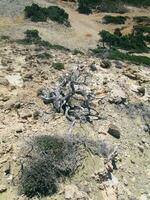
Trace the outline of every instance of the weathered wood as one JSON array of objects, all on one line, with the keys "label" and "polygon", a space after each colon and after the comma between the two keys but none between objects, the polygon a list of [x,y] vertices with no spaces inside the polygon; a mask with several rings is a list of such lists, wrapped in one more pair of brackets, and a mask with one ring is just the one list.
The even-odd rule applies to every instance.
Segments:
[{"label": "weathered wood", "polygon": [[65,76],[64,76],[62,80],[58,81],[56,87],[50,90],[45,88],[38,91],[38,96],[42,99],[44,103],[48,104],[52,104],[55,111],[56,112],[61,113],[59,112],[64,113],[64,114],[69,121],[79,120],[81,122],[85,122],[83,123],[90,122],[90,124],[93,120],[97,120],[100,119],[99,113],[93,108],[91,106],[91,102],[94,96],[91,92],[87,92],[85,88],[88,75],[89,74],[83,73],[79,68],[75,71],[70,73]]}]

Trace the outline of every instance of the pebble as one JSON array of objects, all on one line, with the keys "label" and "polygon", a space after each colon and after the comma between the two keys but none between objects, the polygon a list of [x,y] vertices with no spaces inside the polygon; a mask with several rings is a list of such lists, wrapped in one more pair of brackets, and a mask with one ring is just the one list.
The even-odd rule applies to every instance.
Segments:
[{"label": "pebble", "polygon": [[3,185],[0,185],[0,193],[2,193],[6,191],[7,189],[7,187]]},{"label": "pebble", "polygon": [[109,126],[108,133],[114,137],[118,139],[120,138],[121,134],[119,129],[116,125],[110,124]]},{"label": "pebble", "polygon": [[138,149],[143,153],[144,151],[144,147],[142,145],[138,145]]},{"label": "pebble", "polygon": [[16,133],[20,133],[23,132],[22,128],[17,128],[16,131]]},{"label": "pebble", "polygon": [[123,182],[125,186],[128,186],[128,183],[126,179],[124,178],[123,177]]},{"label": "pebble", "polygon": [[9,85],[9,83],[7,79],[3,78],[0,77],[0,85],[7,86]]}]

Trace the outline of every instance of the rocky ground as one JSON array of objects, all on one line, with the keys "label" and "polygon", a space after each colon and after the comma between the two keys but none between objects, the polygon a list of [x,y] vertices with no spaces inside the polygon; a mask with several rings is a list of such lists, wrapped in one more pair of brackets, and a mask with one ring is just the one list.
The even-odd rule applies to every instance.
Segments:
[{"label": "rocky ground", "polygon": [[[40,88],[47,87],[52,88],[56,83],[57,79],[70,71],[75,70],[79,67],[88,74],[87,85],[89,89],[95,96],[93,103],[96,110],[100,113],[101,119],[90,124],[88,123],[84,124],[76,123],[72,134],[84,134],[86,138],[90,138],[95,141],[100,140],[107,143],[104,148],[108,145],[117,148],[116,167],[110,164],[106,166],[104,162],[104,156],[100,157],[89,155],[84,162],[75,175],[60,186],[60,191],[55,195],[45,199],[68,199],[72,200],[79,199],[96,200],[100,199],[109,200],[117,200],[130,199],[146,200],[150,199],[150,142],[149,138],[150,130],[149,124],[150,116],[150,109],[149,104],[150,98],[149,81],[150,69],[142,66],[137,66],[126,63],[113,61],[108,65],[100,59],[90,55],[83,55],[79,54],[75,55],[71,52],[52,50],[46,50],[33,45],[29,46],[25,46],[14,43],[2,43],[0,47],[0,68],[1,72],[0,77],[0,106],[1,110],[0,115],[0,176],[1,180],[0,185],[0,199],[4,200],[8,199],[15,200],[27,199],[23,196],[18,196],[17,187],[14,182],[19,172],[21,152],[24,143],[27,139],[36,135],[47,134],[57,134],[64,137],[71,123],[61,114],[55,113],[51,105],[44,105],[41,99],[37,97],[37,92]],[[65,64],[65,69],[60,71],[52,68],[52,62],[61,62]],[[107,168],[111,168],[111,178],[101,181],[101,175]],[[50,54],[51,58],[41,59],[38,55],[46,52]]]},{"label": "rocky ground", "polygon": [[[74,176],[60,183],[59,190],[55,195],[41,198],[43,200],[139,200],[150,200],[150,99],[150,67],[139,66],[119,61],[104,61],[88,52],[87,50],[96,46],[99,39],[98,32],[103,29],[111,31],[117,26],[111,25],[105,25],[101,23],[101,19],[107,13],[99,14],[94,14],[89,16],[78,14],[72,4],[59,3],[69,14],[72,28],[67,28],[49,21],[44,23],[34,23],[24,19],[23,10],[25,6],[34,2],[46,6],[57,2],[56,1],[46,0],[22,1],[0,0],[0,35],[7,35],[14,39],[24,38],[23,32],[29,29],[37,29],[42,39],[54,43],[73,49],[77,48],[82,49],[85,53],[83,54],[71,51],[49,50],[45,48],[34,45],[23,45],[5,40],[0,40],[0,148],[0,200],[27,200],[28,198],[18,193],[18,185],[17,181],[21,170],[21,160],[23,156],[22,152],[29,139],[41,135],[58,135],[65,138],[72,123],[66,119],[63,113],[56,113],[51,104],[45,105],[41,99],[37,96],[37,91],[42,88],[53,88],[59,79],[78,69],[87,76],[86,81],[86,89],[92,93],[94,97],[92,102],[92,106],[100,115],[100,120],[92,120],[92,123],[81,123],[77,121],[74,126],[72,132],[73,136],[81,135],[88,140],[100,143],[101,148],[100,150],[101,156],[96,155],[89,152],[83,162],[79,167]],[[129,8],[128,16],[149,15],[149,10],[145,9]],[[127,20],[123,30],[126,33],[130,32],[133,22],[132,20]],[[60,70],[54,69],[52,63],[60,62],[64,64],[64,69]],[[115,160],[111,160],[112,155],[115,154]],[[31,198],[35,200],[39,198]],[[108,154],[106,159],[105,154]]]}]

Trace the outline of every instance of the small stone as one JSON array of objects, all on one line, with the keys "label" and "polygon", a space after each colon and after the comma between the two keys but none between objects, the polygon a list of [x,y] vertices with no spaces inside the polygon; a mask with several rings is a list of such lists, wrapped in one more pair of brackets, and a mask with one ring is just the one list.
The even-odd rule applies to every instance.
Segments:
[{"label": "small stone", "polygon": [[19,108],[21,107],[21,103],[19,101],[14,104],[14,108],[20,109]]},{"label": "small stone", "polygon": [[10,162],[7,162],[4,167],[4,171],[5,175],[6,175],[10,174],[11,168]]},{"label": "small stone", "polygon": [[124,178],[123,177],[123,182],[125,186],[128,186],[128,183],[126,179]]},{"label": "small stone", "polygon": [[121,69],[125,67],[125,64],[123,62],[116,60],[118,61],[114,61],[115,67],[119,69]]},{"label": "small stone", "polygon": [[111,62],[108,60],[103,60],[101,63],[101,67],[104,68],[106,68],[107,69],[111,67]]},{"label": "small stone", "polygon": [[112,166],[111,162],[108,162],[106,166],[106,168],[109,172],[113,172],[113,164]]},{"label": "small stone", "polygon": [[67,185],[65,188],[65,200],[89,200],[87,193],[83,191],[80,191],[76,185]]},{"label": "small stone", "polygon": [[73,185],[69,185],[65,187],[65,200],[71,200],[75,198],[75,194],[78,189],[77,186]]},{"label": "small stone", "polygon": [[119,129],[116,125],[110,124],[109,126],[108,133],[114,137],[118,139],[120,138],[121,134]]},{"label": "small stone", "polygon": [[145,88],[141,86],[139,88],[138,86],[138,91],[140,95],[144,96],[145,94]]},{"label": "small stone", "polygon": [[100,190],[104,190],[105,188],[103,184],[100,184],[99,187]]},{"label": "small stone", "polygon": [[39,111],[35,111],[33,114],[33,118],[36,120],[38,120],[40,113]]},{"label": "small stone", "polygon": [[91,71],[97,71],[97,68],[95,63],[92,63],[90,66]]},{"label": "small stone", "polygon": [[146,123],[143,127],[143,130],[146,132],[150,132],[150,126],[147,124]]},{"label": "small stone", "polygon": [[144,151],[144,147],[142,145],[138,145],[139,150],[143,153]]},{"label": "small stone", "polygon": [[141,141],[143,144],[147,143],[147,140],[144,138],[142,138]]},{"label": "small stone", "polygon": [[142,194],[139,199],[140,200],[148,200],[146,195],[144,194]]},{"label": "small stone", "polygon": [[20,133],[23,132],[22,128],[18,127],[16,130],[16,133]]},{"label": "small stone", "polygon": [[8,101],[10,98],[8,96],[4,96],[0,98],[0,100],[2,100],[4,102]]},{"label": "small stone", "polygon": [[7,187],[3,185],[0,185],[0,193],[2,193],[6,191],[7,189]]},{"label": "small stone", "polygon": [[130,160],[132,164],[135,164],[135,161],[132,159]]},{"label": "small stone", "polygon": [[31,81],[33,78],[33,74],[26,74],[23,79],[25,81]]},{"label": "small stone", "polygon": [[127,96],[123,88],[120,86],[116,84],[112,84],[111,81],[108,86],[110,89],[110,93],[108,101],[111,103],[118,104],[123,104],[127,102]]},{"label": "small stone", "polygon": [[33,116],[32,115],[31,113],[23,113],[21,116],[22,119],[27,119]]},{"label": "small stone", "polygon": [[0,85],[7,86],[9,85],[9,81],[7,79],[3,78],[0,77]]}]

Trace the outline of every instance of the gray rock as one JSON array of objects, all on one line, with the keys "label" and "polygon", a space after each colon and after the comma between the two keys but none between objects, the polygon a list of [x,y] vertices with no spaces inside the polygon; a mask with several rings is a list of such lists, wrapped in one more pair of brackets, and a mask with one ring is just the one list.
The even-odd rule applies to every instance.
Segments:
[{"label": "gray rock", "polygon": [[86,192],[82,191],[80,191],[76,185],[70,184],[72,185],[67,185],[65,188],[65,200],[89,200],[89,198]]},{"label": "gray rock", "polygon": [[111,67],[111,62],[108,60],[102,60],[101,65],[101,67],[107,69]]},{"label": "gray rock", "polygon": [[7,86],[9,85],[9,83],[7,79],[3,78],[0,77],[0,85]]},{"label": "gray rock", "polygon": [[114,137],[118,139],[120,138],[121,134],[119,129],[116,125],[110,124],[109,126],[108,133]]},{"label": "gray rock", "polygon": [[139,87],[138,88],[138,93],[142,96],[146,95],[145,94],[145,88],[141,86]]},{"label": "gray rock", "polygon": [[140,200],[148,200],[147,196],[144,194],[142,194],[139,199]]},{"label": "gray rock", "polygon": [[141,150],[139,151],[143,153],[144,151],[144,147],[142,145],[138,145],[138,149]]},{"label": "gray rock", "polygon": [[118,104],[125,103],[127,99],[127,97],[125,93],[122,88],[118,85],[114,84],[115,85],[111,85],[111,82],[109,86],[109,87],[111,91],[110,94],[109,98],[109,102],[112,103]]},{"label": "gray rock", "polygon": [[0,193],[2,193],[6,191],[7,189],[7,187],[3,185],[0,185]]},{"label": "gray rock", "polygon": [[16,133],[22,133],[23,131],[21,127],[19,127],[16,129]]},{"label": "gray rock", "polygon": [[95,63],[92,63],[90,66],[91,71],[97,71],[97,68]]}]

